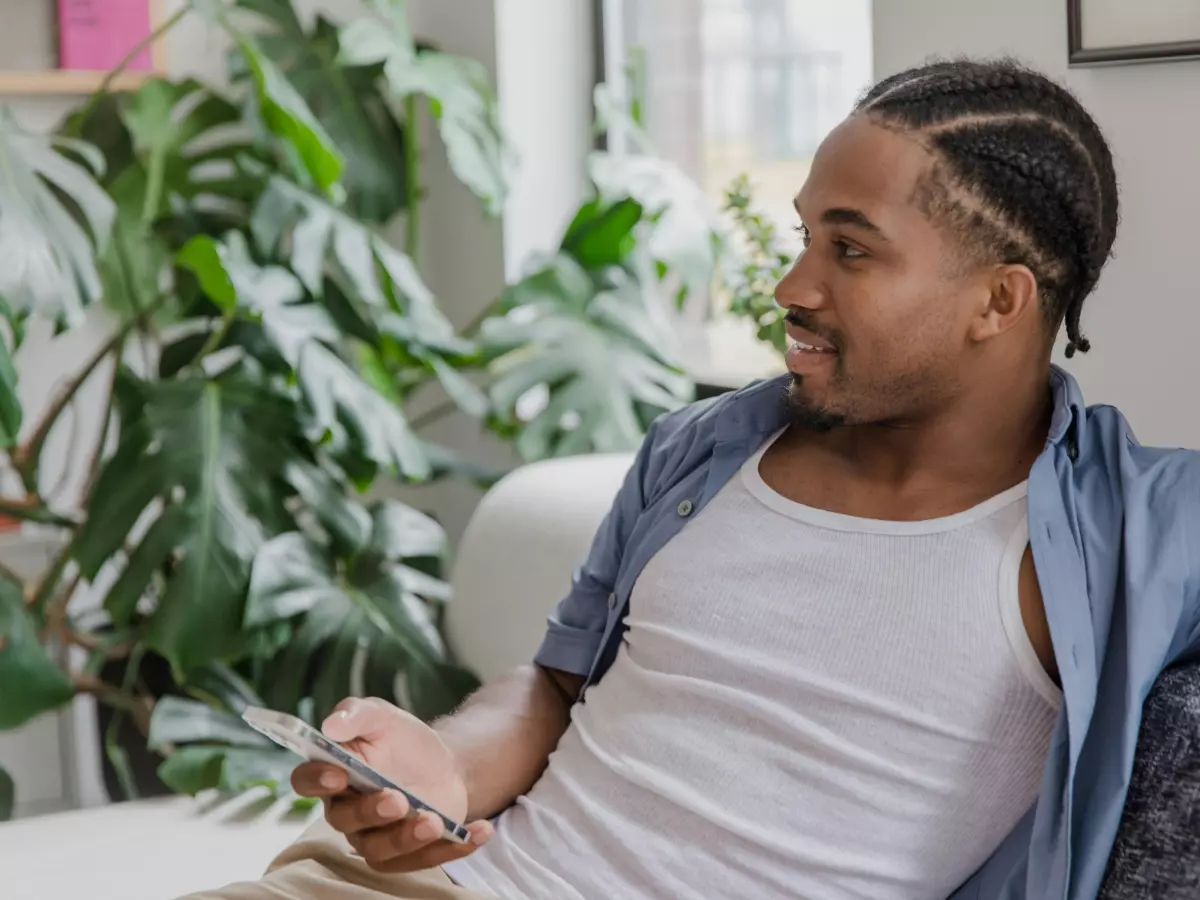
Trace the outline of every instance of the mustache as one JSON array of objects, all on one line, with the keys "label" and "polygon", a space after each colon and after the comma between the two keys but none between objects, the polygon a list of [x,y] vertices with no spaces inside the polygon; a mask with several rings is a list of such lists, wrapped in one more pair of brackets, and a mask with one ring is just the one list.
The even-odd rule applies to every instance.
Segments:
[{"label": "mustache", "polygon": [[815,314],[810,310],[791,306],[785,316],[786,322],[810,332],[828,342],[836,349],[840,351],[844,345],[841,332],[819,324],[816,320]]}]

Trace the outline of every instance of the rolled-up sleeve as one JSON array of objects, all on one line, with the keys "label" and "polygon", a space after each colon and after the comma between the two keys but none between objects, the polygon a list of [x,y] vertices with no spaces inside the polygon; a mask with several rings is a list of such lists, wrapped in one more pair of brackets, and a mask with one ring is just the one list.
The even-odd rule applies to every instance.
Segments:
[{"label": "rolled-up sleeve", "polygon": [[534,660],[539,665],[579,675],[587,675],[600,649],[606,630],[612,597],[626,547],[636,522],[645,507],[645,490],[649,459],[653,454],[657,423],[649,431],[611,507],[598,529],[586,558],[575,570],[569,592],[558,604],[548,620],[546,633]]}]

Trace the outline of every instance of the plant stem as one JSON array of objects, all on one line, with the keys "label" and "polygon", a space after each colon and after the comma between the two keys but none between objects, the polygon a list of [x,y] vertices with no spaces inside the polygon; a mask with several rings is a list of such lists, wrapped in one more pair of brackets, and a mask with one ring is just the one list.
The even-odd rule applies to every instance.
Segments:
[{"label": "plant stem", "polygon": [[123,342],[128,326],[119,331],[101,345],[72,378],[62,385],[36,426],[29,439],[20,445],[13,455],[13,462],[27,493],[34,497],[38,496],[37,471],[41,450],[52,428],[63,411],[83,384],[106,357]]},{"label": "plant stem", "polygon": [[0,564],[0,576],[10,581],[19,586],[23,586],[24,580],[12,569],[6,565]]},{"label": "plant stem", "polygon": [[[58,585],[60,578],[70,559],[71,552],[73,548],[73,542],[68,540],[63,545],[54,557],[32,595],[29,605],[33,610],[38,611],[44,608]],[[68,592],[68,598],[78,581],[78,576]]]},{"label": "plant stem", "polygon": [[43,446],[56,421],[77,392],[98,366],[113,350],[122,345],[127,335],[147,317],[152,315],[166,299],[161,298],[154,306],[127,322],[99,347],[70,380],[63,384],[42,416],[30,437],[17,448],[12,455],[12,461],[28,494],[34,498],[38,497],[37,471]]},{"label": "plant stem", "polygon": [[80,120],[84,121],[98,103],[109,91],[113,82],[136,58],[142,51],[162,37],[184,18],[190,10],[190,5],[185,3],[182,7],[169,17],[149,34],[135,45],[128,53],[105,77],[97,89],[86,102],[80,113]]},{"label": "plant stem", "polygon": [[93,634],[78,631],[67,627],[64,631],[64,641],[94,653],[99,652],[111,660],[127,657],[135,645],[131,642],[108,645],[100,638]]},{"label": "plant stem", "polygon": [[152,154],[149,161],[147,187],[141,215],[141,225],[144,232],[148,232],[156,216],[161,200],[165,176],[166,154],[160,150]]},{"label": "plant stem", "polygon": [[67,623],[67,611],[70,601],[82,578],[82,572],[77,571],[75,575],[66,587],[52,601],[46,604],[45,619],[46,624],[45,631],[47,637],[65,641],[65,636],[69,630]]},{"label": "plant stem", "polygon": [[488,303],[460,330],[460,334],[469,339],[487,319],[496,315],[496,304]]},{"label": "plant stem", "polygon": [[113,708],[131,714],[141,730],[148,732],[149,720],[145,704],[133,697],[128,696],[124,691],[94,676],[80,674],[76,674],[71,677],[72,686],[77,693],[90,694]]},{"label": "plant stem", "polygon": [[405,172],[406,208],[405,238],[406,252],[416,266],[419,247],[420,211],[422,196],[420,180],[420,158],[419,137],[417,121],[417,95],[411,93],[404,99],[405,136],[404,152]]},{"label": "plant stem", "polygon": [[103,421],[99,437],[85,470],[85,480],[81,500],[81,506],[86,507],[89,501],[100,471],[113,416],[113,404],[115,396],[116,383],[120,370],[120,362],[124,347],[124,340],[115,350],[116,359],[107,395],[104,401]]},{"label": "plant stem", "polygon": [[230,310],[223,315],[219,325],[211,331],[208,338],[190,365],[194,367],[202,365],[204,358],[218,349],[231,328],[235,318],[234,310]]},{"label": "plant stem", "polygon": [[409,427],[414,431],[431,424],[442,419],[458,410],[458,406],[451,401],[447,401],[433,407],[424,413],[409,419]]},{"label": "plant stem", "polygon": [[35,496],[34,498],[24,500],[0,499],[0,514],[16,520],[51,525],[64,528],[75,528],[79,523],[78,519],[57,513],[44,506]]}]

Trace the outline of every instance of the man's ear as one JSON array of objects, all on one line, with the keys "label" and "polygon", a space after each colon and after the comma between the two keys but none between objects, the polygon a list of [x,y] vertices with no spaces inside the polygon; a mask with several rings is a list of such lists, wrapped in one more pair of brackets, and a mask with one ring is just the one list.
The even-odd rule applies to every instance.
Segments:
[{"label": "man's ear", "polygon": [[1004,333],[1038,313],[1038,288],[1036,278],[1027,266],[1018,264],[1005,264],[994,267],[987,280],[987,298],[973,321],[969,333],[972,340],[983,342]]}]

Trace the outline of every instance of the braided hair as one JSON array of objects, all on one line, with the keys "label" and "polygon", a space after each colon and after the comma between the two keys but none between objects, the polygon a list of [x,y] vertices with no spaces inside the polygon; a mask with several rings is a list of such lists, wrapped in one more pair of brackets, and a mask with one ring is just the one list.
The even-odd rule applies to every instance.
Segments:
[{"label": "braided hair", "polygon": [[855,110],[877,124],[916,136],[931,152],[936,162],[918,187],[915,199],[929,217],[960,238],[971,257],[1027,266],[1037,279],[1045,316],[1054,330],[1065,320],[1068,339],[1066,355],[1089,351],[1089,342],[1080,332],[1080,312],[1112,250],[1118,222],[1118,189],[1110,150],[1097,124],[1067,89],[1010,59],[938,61],[897,74],[878,83],[858,101]]}]

